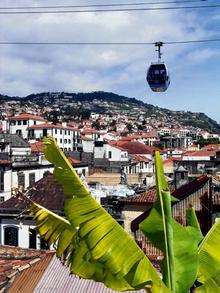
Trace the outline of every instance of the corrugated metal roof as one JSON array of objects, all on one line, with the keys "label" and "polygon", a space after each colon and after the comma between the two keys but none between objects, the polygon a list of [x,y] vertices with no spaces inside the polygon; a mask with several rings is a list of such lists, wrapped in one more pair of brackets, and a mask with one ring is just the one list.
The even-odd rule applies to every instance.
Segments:
[{"label": "corrugated metal roof", "polygon": [[[93,281],[94,280],[88,280],[82,279],[74,275],[69,275],[69,269],[66,267],[54,256],[52,260],[49,264],[44,273],[41,279],[37,285],[34,291],[36,293],[43,293],[48,292],[46,293],[59,292],[66,293],[70,292],[79,293],[111,293],[118,292],[105,287],[102,283]],[[146,291],[140,290],[135,292],[143,293]]]}]

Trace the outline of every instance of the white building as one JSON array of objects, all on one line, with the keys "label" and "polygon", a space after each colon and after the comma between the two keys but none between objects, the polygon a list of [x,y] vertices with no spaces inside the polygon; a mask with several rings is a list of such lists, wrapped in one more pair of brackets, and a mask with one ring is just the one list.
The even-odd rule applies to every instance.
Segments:
[{"label": "white building", "polygon": [[128,153],[127,151],[122,149],[119,147],[115,146],[110,143],[109,143],[102,141],[97,141],[95,142],[94,153],[94,158],[97,159],[107,159],[111,162],[126,162],[129,160]]},{"label": "white building", "polygon": [[79,150],[82,149],[82,143],[80,135],[80,130],[76,128],[69,126],[65,123],[60,124],[44,123],[45,124],[33,125],[29,127],[28,128],[28,138],[33,141],[37,139],[38,140],[48,136],[54,137],[57,142],[58,145],[62,150],[67,151]]},{"label": "white building", "polygon": [[19,188],[26,189],[32,186],[37,181],[43,178],[44,174],[48,172],[52,172],[54,168],[49,162],[45,161],[45,163],[40,163],[40,158],[28,157],[30,158],[23,158],[23,160],[11,162],[9,161],[0,160],[0,202],[8,200],[12,195],[12,190],[15,188]]},{"label": "white building", "polygon": [[45,122],[45,120],[41,117],[36,115],[25,113],[20,114],[15,116],[9,117],[8,116],[7,120],[3,121],[3,132],[6,132],[12,134],[17,134],[21,136],[25,139],[29,138],[28,137],[28,128],[34,125],[39,125]]}]

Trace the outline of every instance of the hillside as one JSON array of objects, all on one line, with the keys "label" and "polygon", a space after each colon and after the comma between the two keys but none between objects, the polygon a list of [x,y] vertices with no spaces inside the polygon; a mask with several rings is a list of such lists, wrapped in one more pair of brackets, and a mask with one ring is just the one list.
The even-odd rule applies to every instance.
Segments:
[{"label": "hillside", "polygon": [[141,115],[145,118],[149,118],[158,119],[167,124],[187,126],[197,127],[215,133],[220,133],[220,125],[215,121],[203,113],[198,113],[182,111],[173,111],[168,109],[162,108],[148,104],[134,98],[130,98],[109,92],[74,93],[45,92],[45,93],[32,94],[25,97],[13,97],[4,95],[0,95],[0,101],[16,101],[22,104],[35,104],[41,107],[54,107],[58,105],[61,113],[65,115],[72,112],[77,111],[77,108],[88,110],[93,112],[113,114],[122,113],[137,117]]}]

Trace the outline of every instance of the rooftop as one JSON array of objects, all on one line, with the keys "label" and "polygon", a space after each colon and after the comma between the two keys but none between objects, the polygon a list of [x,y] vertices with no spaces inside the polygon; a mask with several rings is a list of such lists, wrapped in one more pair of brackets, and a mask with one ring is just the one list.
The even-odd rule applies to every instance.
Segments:
[{"label": "rooftop", "polygon": [[80,131],[77,128],[69,126],[65,125],[67,126],[60,124],[54,124],[48,122],[41,124],[37,125],[33,125],[27,128],[30,129],[60,129],[65,130]]},{"label": "rooftop", "polygon": [[[30,198],[35,202],[45,207],[46,208],[59,213],[62,213],[64,202],[64,196],[62,187],[57,183],[52,174],[48,173],[46,177],[46,175],[40,180],[35,183],[29,193]],[[30,201],[27,198],[20,194],[12,197],[8,200],[0,204],[0,213],[3,214],[17,214],[23,211],[30,205]]]},{"label": "rooftop", "polygon": [[138,155],[144,154],[142,155],[151,154],[151,155],[155,152],[156,148],[154,147],[148,146],[144,144],[137,141],[129,141],[119,140],[114,143],[114,145],[117,147],[119,147],[125,150],[130,154],[140,154]]},{"label": "rooftop", "polygon": [[[5,289],[8,293],[8,288],[11,285],[15,278],[21,276],[24,270],[31,268],[40,263],[47,257],[51,258],[54,254],[54,252],[37,250],[31,249],[25,249],[17,247],[8,246],[4,246],[0,245],[0,291]],[[17,290],[13,292],[18,292]],[[30,292],[29,290],[25,292]],[[30,276],[28,279],[30,280]],[[36,275],[36,270],[35,273]]]},{"label": "rooftop", "polygon": [[21,113],[21,114],[13,116],[8,117],[8,120],[32,120],[41,121],[45,121],[45,119],[43,117],[32,114],[26,113]]},{"label": "rooftop", "polygon": [[4,141],[3,142],[11,145],[11,147],[30,148],[29,147],[28,141],[27,143],[23,138],[16,134],[10,134],[4,133],[0,133],[0,141]]}]

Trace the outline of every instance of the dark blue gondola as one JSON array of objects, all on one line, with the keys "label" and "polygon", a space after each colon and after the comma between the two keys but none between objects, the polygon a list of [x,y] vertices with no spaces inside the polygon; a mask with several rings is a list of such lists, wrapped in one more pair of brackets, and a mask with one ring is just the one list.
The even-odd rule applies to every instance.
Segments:
[{"label": "dark blue gondola", "polygon": [[146,78],[149,85],[152,91],[157,92],[162,92],[166,91],[170,84],[170,79],[168,71],[166,65],[162,62],[161,61],[161,57],[162,53],[161,52],[161,48],[163,45],[163,43],[161,42],[157,42],[156,41],[155,46],[159,48],[156,50],[158,53],[158,62],[156,63],[152,63],[149,68],[147,73],[147,77]]},{"label": "dark blue gondola", "polygon": [[163,63],[153,63],[155,64],[151,64],[148,70],[147,75],[147,81],[152,91],[157,92],[162,92],[166,91],[170,84],[170,79],[168,71],[166,65]]}]

